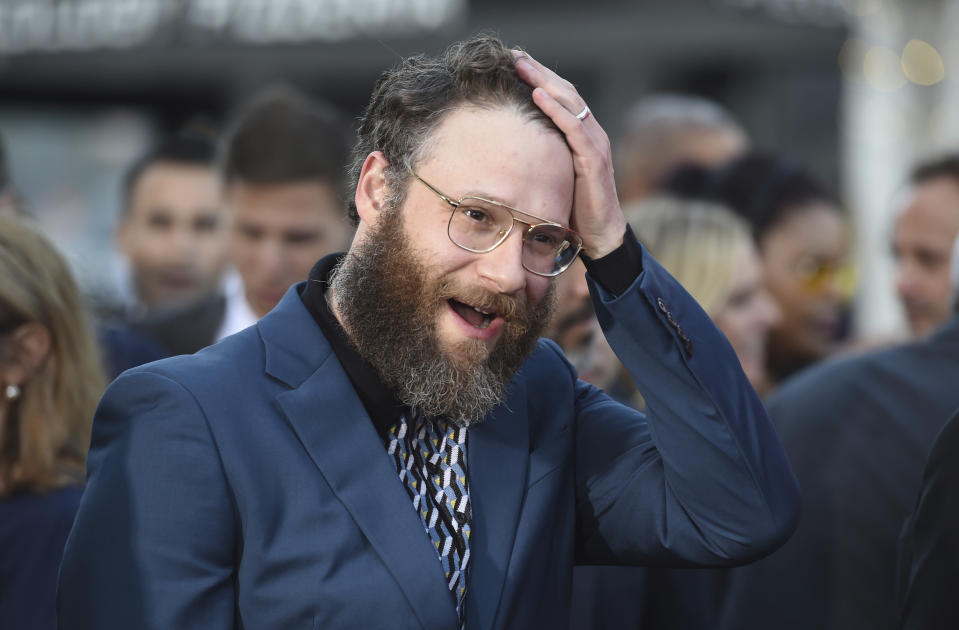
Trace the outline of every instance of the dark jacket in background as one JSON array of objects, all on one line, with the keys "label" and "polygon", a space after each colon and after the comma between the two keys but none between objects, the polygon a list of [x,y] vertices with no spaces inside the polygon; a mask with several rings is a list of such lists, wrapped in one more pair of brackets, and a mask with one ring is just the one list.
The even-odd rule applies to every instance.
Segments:
[{"label": "dark jacket in background", "polygon": [[934,443],[923,477],[922,489],[916,510],[905,529],[900,567],[901,589],[901,629],[906,630],[953,630],[959,627],[959,412],[951,418]]},{"label": "dark jacket in background", "polygon": [[924,464],[936,435],[959,404],[959,317],[955,317],[927,339],[856,357],[828,362],[798,375],[771,398],[768,407],[803,491],[802,513],[798,529],[786,545],[763,561],[727,572],[720,613],[723,630],[775,629],[780,630],[879,630],[896,628],[898,616],[896,600],[898,542],[904,521],[916,504]]}]

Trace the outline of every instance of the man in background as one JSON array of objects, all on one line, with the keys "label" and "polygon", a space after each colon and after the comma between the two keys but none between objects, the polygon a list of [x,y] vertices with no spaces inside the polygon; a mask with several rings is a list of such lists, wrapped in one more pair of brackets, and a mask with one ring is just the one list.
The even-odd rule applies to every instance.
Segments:
[{"label": "man in background", "polygon": [[677,94],[654,94],[639,100],[628,109],[624,117],[618,145],[614,158],[620,200],[624,205],[647,197],[655,192],[660,181],[673,169],[681,164],[691,164],[706,167],[718,166],[745,152],[750,144],[746,132],[722,106],[703,98]]},{"label": "man in background", "polygon": [[134,331],[154,340],[169,354],[191,353],[213,342],[224,317],[225,305],[222,284],[228,262],[229,222],[220,202],[215,165],[215,142],[213,136],[197,131],[192,131],[166,139],[133,164],[124,178],[122,214],[116,232],[117,245],[128,261],[130,298],[126,308],[125,321]]},{"label": "man in background", "polygon": [[920,337],[927,334],[951,317],[949,263],[953,243],[959,231],[959,154],[952,154],[919,164],[912,172],[904,209],[896,221],[892,247],[898,266],[896,288],[912,333]]},{"label": "man in background", "polygon": [[228,296],[226,316],[217,334],[218,339],[248,327],[273,308],[291,285],[306,279],[313,264],[327,254],[344,249],[349,243],[353,230],[347,218],[342,195],[348,152],[347,127],[330,108],[311,102],[303,95],[289,87],[274,87],[260,94],[241,111],[227,133],[220,163],[224,200],[233,218],[232,260],[242,280],[242,286]]}]

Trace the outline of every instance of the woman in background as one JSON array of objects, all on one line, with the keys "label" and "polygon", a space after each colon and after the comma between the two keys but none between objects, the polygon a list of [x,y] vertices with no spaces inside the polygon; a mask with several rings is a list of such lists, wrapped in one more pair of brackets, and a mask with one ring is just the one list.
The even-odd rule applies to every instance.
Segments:
[{"label": "woman in background", "polygon": [[763,269],[747,223],[724,208],[714,204],[665,198],[659,198],[641,202],[626,208],[624,212],[637,237],[657,260],[689,291],[731,343],[750,382],[762,396],[769,388],[769,378],[766,365],[766,340],[771,329],[780,319],[779,309],[765,287]]},{"label": "woman in background", "polygon": [[848,239],[844,212],[835,197],[802,165],[780,155],[752,152],[714,169],[689,166],[680,168],[667,178],[660,192],[684,198],[711,201],[727,207],[748,222],[762,262],[766,285],[781,310],[781,320],[771,329],[767,353],[767,365],[772,383],[778,383],[802,368],[833,353],[844,330],[847,303],[852,287],[847,263]]},{"label": "woman in background", "polygon": [[0,214],[0,628],[56,629],[55,599],[57,574],[64,545],[79,503],[93,412],[104,385],[99,355],[75,284],[66,262],[43,235],[22,219]]}]

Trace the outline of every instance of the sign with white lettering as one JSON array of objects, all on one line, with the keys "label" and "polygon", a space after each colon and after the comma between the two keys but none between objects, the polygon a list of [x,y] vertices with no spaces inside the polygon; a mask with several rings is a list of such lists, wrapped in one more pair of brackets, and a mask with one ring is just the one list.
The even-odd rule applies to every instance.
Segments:
[{"label": "sign with white lettering", "polygon": [[464,0],[0,0],[0,54],[136,48],[150,46],[163,47],[187,44],[199,46],[222,43],[249,45],[340,41],[363,37],[423,35],[449,28],[465,19],[468,7]]}]

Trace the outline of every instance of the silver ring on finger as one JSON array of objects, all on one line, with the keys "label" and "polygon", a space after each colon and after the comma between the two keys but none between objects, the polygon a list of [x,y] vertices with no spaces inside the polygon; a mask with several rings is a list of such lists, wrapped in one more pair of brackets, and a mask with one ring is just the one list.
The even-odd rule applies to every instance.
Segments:
[{"label": "silver ring on finger", "polygon": [[581,121],[585,120],[589,116],[591,112],[590,108],[588,106],[584,105],[583,109],[579,113],[575,115],[575,118]]}]

